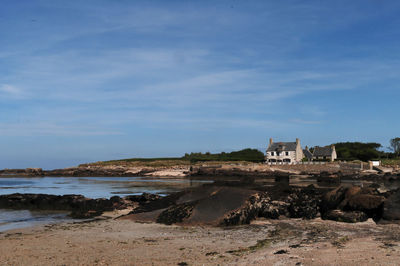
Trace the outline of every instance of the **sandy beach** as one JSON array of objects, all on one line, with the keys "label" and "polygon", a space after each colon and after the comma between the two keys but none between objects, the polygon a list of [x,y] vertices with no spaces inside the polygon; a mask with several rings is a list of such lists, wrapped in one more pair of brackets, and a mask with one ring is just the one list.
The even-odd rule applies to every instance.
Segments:
[{"label": "sandy beach", "polygon": [[140,223],[122,219],[110,219],[87,222],[46,225],[0,233],[0,265],[228,265],[398,265],[400,258],[400,225],[396,224],[377,225],[370,219],[364,223],[350,224],[318,219],[311,220],[293,219],[275,220],[259,219],[248,225],[229,227],[190,227],[175,225],[170,226],[152,223]]}]

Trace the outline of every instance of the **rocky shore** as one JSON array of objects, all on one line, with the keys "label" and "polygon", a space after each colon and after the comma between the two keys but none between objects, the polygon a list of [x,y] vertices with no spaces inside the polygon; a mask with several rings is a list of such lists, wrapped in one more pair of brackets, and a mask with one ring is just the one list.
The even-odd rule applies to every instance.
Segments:
[{"label": "rocky shore", "polygon": [[283,184],[278,184],[272,187],[257,188],[249,186],[231,187],[226,186],[206,185],[200,188],[171,195],[142,205],[125,218],[137,221],[149,221],[167,224],[195,225],[199,224],[221,226],[247,224],[259,218],[275,219],[292,218],[313,219],[319,216],[323,219],[354,223],[365,221],[370,218],[377,222],[386,221],[400,221],[400,190],[389,191],[382,193],[372,186],[362,188],[358,186],[342,185],[332,190],[317,188],[313,185],[303,188],[295,187]]},{"label": "rocky shore", "polygon": [[134,209],[140,204],[144,204],[149,201],[153,201],[160,198],[160,196],[146,193],[138,195],[127,196],[123,198],[116,196],[106,199],[105,198],[95,199],[86,198],[81,195],[63,195],[63,196],[43,194],[25,194],[15,193],[17,194],[0,195],[0,209],[29,210],[69,211],[72,218],[82,219],[95,217],[103,214],[104,212],[109,211],[129,209]]},{"label": "rocky shore", "polygon": [[49,170],[44,170],[40,168],[14,169],[6,169],[0,170],[0,177],[16,177],[20,176],[27,177],[54,176],[71,177],[117,177],[126,176],[157,177],[208,178],[218,180],[222,180],[228,178],[253,178],[257,179],[264,178],[287,178],[300,175],[304,177],[314,178],[319,182],[339,183],[343,180],[391,180],[393,181],[400,180],[400,169],[394,168],[386,168],[383,170],[363,170],[358,168],[354,168],[352,164],[340,163],[333,163],[317,165],[276,165],[272,166],[264,164],[248,163],[227,163],[210,162],[208,163],[199,163],[191,165],[182,165],[154,166],[158,163],[150,164],[136,164],[132,165],[128,164],[87,164],[69,168]]},{"label": "rocky shore", "polygon": [[351,185],[341,185],[333,189],[316,187],[312,185],[305,187],[290,186],[286,183],[277,183],[273,186],[261,186],[254,184],[235,182],[221,184],[217,182],[213,184],[206,184],[200,187],[192,188],[163,197],[157,195],[147,194],[123,197],[114,196],[109,199],[89,199],[79,195],[68,195],[60,196],[41,194],[13,194],[0,196],[0,209],[57,210],[71,211],[71,217],[78,218],[89,218],[99,216],[104,212],[118,210],[131,209],[131,213],[121,218],[135,221],[154,222],[166,224],[225,226],[248,224],[252,221],[261,218],[273,219],[292,218],[313,219],[317,217],[324,219],[353,223],[365,221],[370,218],[377,222],[384,221],[395,221],[400,220],[400,189],[390,191],[380,192],[373,183],[370,187],[363,187]]},{"label": "rocky shore", "polygon": [[[151,194],[122,197],[115,196],[109,199],[89,199],[79,195],[13,194],[0,196],[0,209],[61,210],[70,212],[70,216],[76,218],[97,218],[79,222],[45,225],[37,228],[21,229],[0,233],[0,260],[0,264],[52,264],[125,265],[130,264],[153,265],[193,265],[202,264],[217,265],[226,264],[245,265],[249,264],[320,265],[332,264],[339,265],[364,265],[389,264],[400,259],[400,189],[382,190],[376,183],[370,182],[368,186],[349,183],[336,184],[337,180],[342,180],[345,175],[328,171],[308,176],[332,185],[328,187],[315,185],[301,186],[291,185],[289,180],[300,173],[275,171],[274,186],[261,184],[255,177],[241,175],[218,179],[214,183],[187,189],[163,197]],[[370,180],[380,179],[389,176],[374,173]]]},{"label": "rocky shore", "polygon": [[214,184],[175,193],[165,197],[147,194],[122,198],[102,199],[86,199],[76,195],[62,196],[19,194],[0,197],[0,208],[61,209],[84,214],[80,218],[96,217],[103,212],[117,212],[127,208],[132,211],[127,215],[107,216],[82,222],[62,223],[0,233],[0,264],[11,265],[41,265],[45,264],[64,265],[76,264],[95,265],[220,265],[224,264],[245,265],[251,264],[262,265],[390,265],[400,259],[400,205],[400,190],[381,193],[374,187],[340,186],[334,189],[320,189],[313,186],[302,188],[279,184],[271,188],[256,189],[248,185],[220,186]]}]

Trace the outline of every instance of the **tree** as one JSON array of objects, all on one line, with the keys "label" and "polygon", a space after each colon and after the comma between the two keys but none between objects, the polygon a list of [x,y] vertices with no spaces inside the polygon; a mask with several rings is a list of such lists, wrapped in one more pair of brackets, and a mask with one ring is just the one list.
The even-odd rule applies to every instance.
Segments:
[{"label": "tree", "polygon": [[357,160],[366,161],[374,159],[378,159],[382,153],[378,150],[382,145],[378,143],[370,143],[350,142],[346,142],[344,143],[335,143],[336,150],[337,154],[339,160]]},{"label": "tree", "polygon": [[399,156],[400,152],[400,137],[397,137],[390,140],[390,148],[392,149],[396,156]]}]

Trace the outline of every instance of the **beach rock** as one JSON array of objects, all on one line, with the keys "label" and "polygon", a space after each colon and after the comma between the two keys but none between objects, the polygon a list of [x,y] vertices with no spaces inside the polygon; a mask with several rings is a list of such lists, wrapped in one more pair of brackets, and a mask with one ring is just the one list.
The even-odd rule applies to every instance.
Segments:
[{"label": "beach rock", "polygon": [[264,203],[269,198],[265,198],[265,193],[243,188],[222,186],[203,186],[172,194],[146,204],[141,205],[130,213],[128,219],[135,220],[135,217],[142,217],[141,213],[161,211],[155,219],[156,222],[167,224],[202,225],[232,225],[248,223],[257,217]]},{"label": "beach rock", "polygon": [[359,211],[352,211],[346,212],[341,210],[335,209],[336,210],[331,210],[324,214],[322,218],[324,219],[350,223],[363,222],[367,220],[368,219],[368,215],[363,212]]},{"label": "beach rock", "polygon": [[374,210],[381,206],[385,200],[386,199],[382,196],[373,195],[367,194],[357,194],[349,199],[348,204],[347,206],[353,210],[358,210],[368,212],[371,210]]},{"label": "beach rock", "polygon": [[[354,196],[362,192],[362,188],[358,186],[352,186],[348,188],[347,189],[345,193],[345,198],[343,199],[348,200]],[[367,193],[369,192],[365,191],[364,190],[365,194],[369,194]]]},{"label": "beach rock", "polygon": [[364,212],[370,217],[374,218],[374,220],[378,220],[382,217],[383,209],[383,204],[385,200],[386,199],[382,196],[367,194],[357,194],[349,199],[347,205],[342,209],[346,210],[355,211],[360,211]]},{"label": "beach rock", "polygon": [[314,186],[310,185],[309,187],[302,189],[295,189],[289,196],[287,202],[289,205],[288,211],[291,218],[299,218],[312,219],[318,216],[319,210],[320,198]]},{"label": "beach rock", "polygon": [[86,218],[100,215],[105,211],[109,211],[125,207],[127,203],[119,197],[115,196],[110,199],[90,199],[80,195],[65,195],[61,196],[44,194],[12,194],[8,195],[0,195],[0,208],[7,209],[16,209],[39,210],[60,210],[71,211],[71,216],[74,218]]},{"label": "beach rock", "polygon": [[390,195],[384,203],[383,212],[383,219],[388,220],[400,220],[400,190],[396,190],[392,195]]},{"label": "beach rock", "polygon": [[335,189],[326,193],[322,198],[321,204],[320,207],[322,212],[325,212],[332,209],[336,209],[339,204],[345,199],[345,193],[347,192],[347,188],[343,186],[340,186]]},{"label": "beach rock", "polygon": [[35,176],[43,176],[44,174],[43,170],[41,169],[43,168],[26,168],[25,171],[28,175]]},{"label": "beach rock", "polygon": [[[349,199],[350,199],[356,195],[362,193],[362,191],[361,187],[357,186],[351,186],[346,189],[344,196],[344,198],[338,206],[337,204],[337,208],[339,209],[343,209],[348,203]],[[367,194],[369,193],[364,193]],[[366,190],[365,192],[367,192]]]},{"label": "beach rock", "polygon": [[177,223],[182,223],[184,219],[190,217],[192,213],[195,203],[196,202],[191,202],[193,203],[185,203],[177,205],[174,205],[170,207],[164,211],[158,216],[157,221],[159,223],[161,223],[169,225]]},{"label": "beach rock", "polygon": [[221,225],[233,225],[248,224],[257,217],[259,216],[260,211],[265,203],[265,201],[269,200],[270,199],[261,194],[257,194],[252,196],[251,196],[244,205],[240,208],[227,214],[226,216],[221,223]]},{"label": "beach rock", "polygon": [[149,202],[157,200],[161,198],[161,196],[156,194],[147,193],[143,193],[140,195],[132,195],[124,197],[124,199],[134,202],[137,202],[142,204],[145,203],[149,203]]},{"label": "beach rock", "polygon": [[258,216],[261,217],[272,219],[277,219],[281,216],[284,216],[289,217],[289,208],[290,204],[283,201],[269,201],[265,203],[264,203],[260,211]]},{"label": "beach rock", "polygon": [[[258,196],[258,192],[252,190],[234,187],[212,187],[210,194],[206,197],[199,200],[194,207],[192,215],[187,220],[187,224],[199,224],[216,225],[227,224],[231,225],[236,224],[247,223],[256,216],[252,215],[256,212],[256,207],[262,205],[258,202],[263,198]],[[247,216],[251,216],[248,220]],[[237,216],[243,216],[240,218]]]}]

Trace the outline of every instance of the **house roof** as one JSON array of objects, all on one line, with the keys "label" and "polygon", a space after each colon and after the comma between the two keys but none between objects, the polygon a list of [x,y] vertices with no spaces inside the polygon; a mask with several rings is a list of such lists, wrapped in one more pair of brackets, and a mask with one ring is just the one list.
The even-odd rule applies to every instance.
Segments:
[{"label": "house roof", "polygon": [[304,156],[308,159],[312,159],[313,155],[308,149],[304,149],[303,152]]},{"label": "house roof", "polygon": [[331,156],[333,150],[331,146],[327,146],[323,147],[316,146],[314,149],[313,154],[313,156]]},{"label": "house roof", "polygon": [[297,144],[295,143],[297,142],[275,142],[277,143],[272,143],[272,146],[271,144],[269,148],[268,146],[267,152],[270,151],[280,151],[278,152],[285,151],[296,151]]}]

